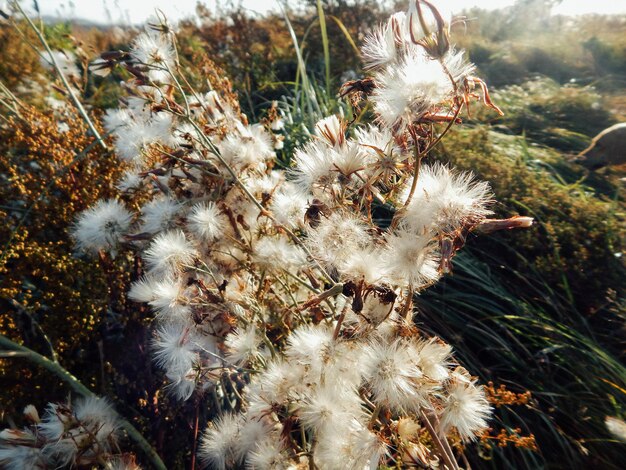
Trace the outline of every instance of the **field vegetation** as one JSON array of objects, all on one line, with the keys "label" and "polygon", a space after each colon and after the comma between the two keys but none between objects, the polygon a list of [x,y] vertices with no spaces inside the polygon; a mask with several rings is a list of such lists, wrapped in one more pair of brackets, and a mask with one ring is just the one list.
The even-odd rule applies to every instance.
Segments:
[{"label": "field vegetation", "polygon": [[[598,132],[626,118],[626,16],[550,17],[550,0],[521,0],[508,9],[466,11],[450,25],[451,41],[466,52],[503,115],[475,100],[459,114],[463,123],[428,127],[446,135],[439,143],[433,135],[413,136],[415,149],[436,142],[423,164],[444,164],[488,182],[495,200],[490,218],[533,217],[533,227],[478,236],[479,219],[463,234],[464,248],[454,257],[451,270],[428,290],[409,283],[398,301],[411,326],[399,327],[399,336],[451,345],[456,363],[470,373],[493,412],[487,426],[467,439],[457,423],[443,443],[423,425],[405,435],[398,429],[411,420],[373,390],[368,398],[369,433],[385,437],[390,458],[379,460],[378,468],[588,468],[621,469],[625,452],[626,386],[626,300],[624,166],[611,165],[593,172],[572,161]],[[30,404],[44,414],[48,403],[67,403],[78,420],[87,405],[74,402],[85,388],[107,399],[125,420],[121,455],[106,463],[90,450],[64,465],[89,468],[187,468],[238,468],[215,458],[217,443],[227,440],[229,417],[247,411],[241,396],[279,349],[293,347],[287,338],[302,329],[299,306],[309,306],[312,318],[302,323],[313,331],[340,305],[307,296],[292,286],[297,281],[324,292],[343,282],[342,297],[354,306],[360,292],[332,261],[295,278],[273,274],[271,263],[257,253],[236,269],[225,258],[240,254],[231,249],[216,262],[232,277],[215,292],[232,300],[238,293],[233,285],[254,285],[261,316],[244,316],[244,327],[257,324],[269,344],[256,345],[236,372],[220,374],[215,385],[199,374],[189,395],[161,361],[153,359],[154,344],[164,336],[164,313],[136,292],[159,262],[139,250],[161,237],[144,227],[122,242],[88,254],[78,232],[87,210],[102,200],[119,200],[131,214],[140,213],[159,190],[171,197],[243,204],[239,186],[219,186],[211,172],[229,167],[219,160],[201,176],[192,165],[211,145],[189,128],[176,137],[183,154],[170,142],[146,145],[147,166],[138,174],[148,182],[135,191],[123,178],[132,172],[134,162],[120,161],[120,137],[110,124],[115,109],[131,109],[149,72],[124,61],[143,28],[98,28],[67,23],[33,25],[15,8],[0,18],[0,281],[0,416],[6,429],[36,424]],[[366,0],[352,1],[302,1],[298,9],[258,18],[235,6],[216,15],[199,6],[195,19],[176,25],[176,62],[186,83],[161,87],[166,109],[152,109],[153,113],[173,112],[176,119],[202,123],[205,133],[217,142],[257,122],[271,136],[263,141],[277,157],[259,171],[289,173],[302,167],[301,149],[333,137],[333,120],[322,134],[316,124],[331,115],[350,123],[344,139],[359,141],[358,127],[381,121],[377,104],[339,95],[343,84],[375,73],[364,69],[361,48],[367,36],[393,12],[408,7]],[[382,194],[361,189],[364,199],[334,201],[341,215],[356,207],[367,214],[371,232],[392,233],[403,207],[393,203],[402,191],[388,184]],[[246,208],[245,219],[222,207],[221,230],[234,239],[249,231],[290,241],[288,230],[311,239],[322,230],[315,225],[261,225],[265,212]],[[322,454],[325,434],[292,409],[278,410],[282,439],[291,439],[303,466]],[[208,125],[188,105],[198,97],[188,90],[216,93],[215,110],[238,124]],[[296,307],[278,321],[273,315],[282,288],[292,292]],[[218,320],[232,349],[232,330],[243,331],[240,316],[223,314]],[[8,435],[0,433],[0,467],[19,468],[6,462]],[[46,60],[45,46],[53,50],[67,84]],[[272,194],[258,181],[258,201],[270,207]],[[333,337],[346,339],[342,315]],[[201,287],[203,273],[184,281]],[[403,160],[398,175],[415,170]],[[250,168],[232,165],[243,179]],[[318,207],[324,222],[331,210]],[[109,452],[116,444],[97,442]],[[167,154],[167,168],[156,165]],[[168,228],[183,229],[180,219]]]}]

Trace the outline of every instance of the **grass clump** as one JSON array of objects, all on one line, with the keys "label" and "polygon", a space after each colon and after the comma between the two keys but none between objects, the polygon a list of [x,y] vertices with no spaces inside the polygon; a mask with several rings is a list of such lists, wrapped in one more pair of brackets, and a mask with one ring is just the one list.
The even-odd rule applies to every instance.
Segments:
[{"label": "grass clump", "polygon": [[601,95],[591,87],[582,87],[575,85],[562,86],[555,81],[547,78],[538,78],[519,85],[509,86],[493,94],[506,112],[501,122],[516,134],[525,133],[530,139],[566,152],[577,152],[585,149],[593,136],[616,122]]},{"label": "grass clump", "polygon": [[[617,468],[623,447],[607,433],[603,417],[619,415],[626,404],[624,389],[626,370],[623,364],[624,324],[626,309],[623,300],[626,270],[619,256],[623,249],[623,200],[605,198],[575,179],[581,175],[564,162],[562,156],[553,150],[530,143],[524,138],[499,134],[484,126],[459,131],[450,137],[439,157],[471,170],[490,181],[500,203],[495,209],[498,216],[515,209],[535,217],[536,225],[533,230],[470,239],[470,250],[457,258],[453,276],[421,298],[421,313],[417,318],[439,335],[453,337],[458,353],[472,369],[481,371],[483,380],[496,380],[516,391],[530,390],[533,400],[523,407],[498,407],[495,428],[517,429],[534,434],[540,453],[488,446],[481,456],[492,459],[496,468]],[[617,189],[605,182],[604,191],[617,195]]]},{"label": "grass clump", "polygon": [[[490,132],[485,126],[456,133],[446,144],[444,157],[462,168],[472,169],[481,177],[489,180],[500,202],[496,209],[500,216],[506,211],[515,210],[529,214],[536,218],[538,225],[535,230],[511,234],[499,234],[504,245],[514,240],[519,254],[503,253],[508,265],[520,272],[531,266],[544,283],[561,292],[582,312],[593,313],[606,307],[624,287],[624,267],[617,255],[623,250],[622,230],[624,221],[619,216],[621,203],[599,199],[593,195],[592,188],[575,181],[566,182],[556,168],[567,167],[556,152],[527,145],[526,139]],[[575,177],[580,175],[570,168],[570,174]],[[618,191],[614,186],[613,195]]]}]

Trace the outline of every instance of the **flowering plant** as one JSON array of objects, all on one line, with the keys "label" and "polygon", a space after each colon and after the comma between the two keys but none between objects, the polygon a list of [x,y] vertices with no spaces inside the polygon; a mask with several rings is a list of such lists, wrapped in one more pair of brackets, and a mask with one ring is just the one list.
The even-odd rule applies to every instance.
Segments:
[{"label": "flowering plant", "polygon": [[[381,465],[458,467],[454,448],[475,438],[486,427],[491,407],[475,378],[454,360],[451,345],[422,333],[413,321],[413,297],[452,270],[452,259],[469,234],[531,225],[530,218],[488,220],[492,195],[486,182],[425,159],[475,99],[501,112],[491,101],[485,84],[473,75],[474,67],[450,43],[449,26],[431,2],[415,0],[406,12],[397,13],[367,38],[361,52],[370,77],[346,83],[340,92],[358,108],[370,102],[376,121],[361,127],[336,115],[318,121],[311,141],[295,151],[289,171],[277,171],[275,149],[281,145],[281,115],[275,111],[264,123],[251,124],[234,103],[211,90],[195,90],[178,64],[175,35],[164,20],[152,22],[135,40],[130,52],[106,53],[91,66],[99,75],[121,65],[133,76],[123,84],[128,94],[118,109],[106,113],[104,126],[114,137],[116,152],[126,168],[118,199],[101,201],[79,217],[73,231],[79,250],[94,254],[130,248],[142,257],[144,272],[128,292],[131,299],[149,305],[155,314],[154,358],[168,379],[167,391],[180,400],[203,399],[217,417],[204,433],[198,454],[209,468],[377,468]],[[17,467],[26,454],[34,467],[52,464],[85,465],[112,459],[115,426],[102,417],[103,426],[75,445],[66,445],[75,424],[84,428],[82,408],[104,409],[99,401],[82,405],[50,405],[48,415],[18,437],[6,430],[0,449],[0,461]],[[383,207],[392,215],[389,221],[378,220],[375,209]],[[59,432],[48,437],[52,421]],[[136,465],[130,458],[115,463]]]}]

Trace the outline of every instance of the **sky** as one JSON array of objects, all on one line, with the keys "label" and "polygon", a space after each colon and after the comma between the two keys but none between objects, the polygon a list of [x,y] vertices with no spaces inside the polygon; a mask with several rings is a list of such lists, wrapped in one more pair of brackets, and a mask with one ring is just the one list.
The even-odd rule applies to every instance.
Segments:
[{"label": "sky", "polygon": [[[44,15],[58,16],[62,18],[85,19],[99,23],[119,22],[135,24],[144,22],[157,8],[163,11],[170,21],[193,16],[197,0],[38,0],[41,10]],[[592,13],[613,14],[626,13],[626,0],[564,0],[554,9],[554,13],[573,15]],[[439,7],[444,5],[454,12],[460,11],[465,8],[476,6],[484,8],[500,8],[513,4],[516,0],[440,0],[436,3]],[[243,6],[253,12],[262,13],[277,8],[277,0],[242,0]],[[205,0],[202,2],[214,10],[219,0]],[[22,4],[29,4],[28,0]]]}]

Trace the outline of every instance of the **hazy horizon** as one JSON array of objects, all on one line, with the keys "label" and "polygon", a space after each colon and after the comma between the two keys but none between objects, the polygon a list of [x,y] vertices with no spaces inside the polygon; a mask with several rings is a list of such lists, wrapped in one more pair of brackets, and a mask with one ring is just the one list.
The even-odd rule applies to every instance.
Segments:
[{"label": "hazy horizon", "polygon": [[[187,0],[179,0],[175,2],[162,0],[138,0],[131,2],[121,2],[117,0],[44,0],[38,0],[39,6],[42,14],[51,17],[75,20],[84,20],[100,24],[135,24],[142,23],[158,9],[162,11],[171,21],[176,21],[193,16],[197,3],[201,3],[214,10],[225,3],[218,0],[207,1]],[[590,13],[605,14],[626,14],[626,1],[620,2],[605,0],[598,0],[594,2],[582,2],[578,0],[564,0],[552,10],[554,14],[578,15]],[[459,12],[466,8],[477,7],[488,9],[503,8],[514,4],[516,0],[442,0],[436,4],[452,12]],[[261,14],[278,9],[278,0],[245,0],[241,1],[243,7],[255,13]]]}]

